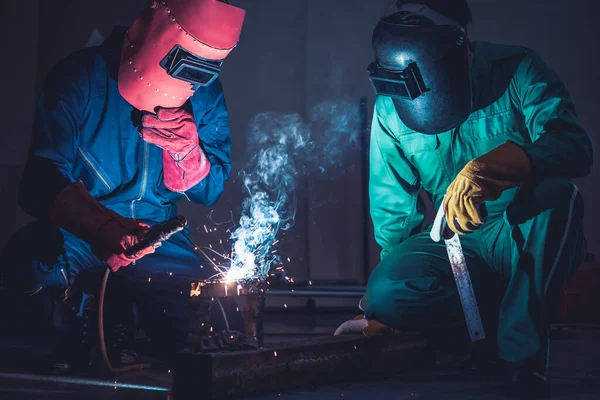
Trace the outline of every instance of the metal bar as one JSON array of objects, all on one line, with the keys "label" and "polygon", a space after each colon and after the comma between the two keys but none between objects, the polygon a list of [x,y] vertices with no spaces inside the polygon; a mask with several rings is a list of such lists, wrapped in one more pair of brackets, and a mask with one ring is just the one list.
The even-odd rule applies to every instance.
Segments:
[{"label": "metal bar", "polygon": [[152,386],[127,383],[122,383],[112,380],[111,381],[98,379],[88,378],[71,377],[49,376],[28,374],[12,373],[0,373],[0,379],[16,380],[35,381],[64,384],[95,386],[101,386],[115,388],[133,389],[137,390],[167,392],[171,389],[167,387]]},{"label": "metal bar", "polygon": [[314,290],[318,291],[327,290],[341,291],[348,292],[348,291],[353,292],[360,291],[364,292],[366,290],[366,286],[362,285],[315,285],[293,284],[288,285],[270,285],[270,290]]},{"label": "metal bar", "polygon": [[364,292],[358,291],[345,291],[323,290],[298,290],[294,289],[294,291],[288,290],[267,290],[266,296],[275,296],[314,297],[328,297],[351,298],[361,298],[364,296]]},{"label": "metal bar", "polygon": [[187,352],[181,353],[176,357],[173,378],[173,395],[179,400],[186,400],[226,398],[238,398],[265,393],[275,393],[296,388],[373,379],[380,379],[423,366],[426,361],[426,340],[412,335],[377,338],[367,338],[361,335],[330,336],[315,338],[303,338],[299,340],[272,344],[267,348],[251,351],[206,354]]}]

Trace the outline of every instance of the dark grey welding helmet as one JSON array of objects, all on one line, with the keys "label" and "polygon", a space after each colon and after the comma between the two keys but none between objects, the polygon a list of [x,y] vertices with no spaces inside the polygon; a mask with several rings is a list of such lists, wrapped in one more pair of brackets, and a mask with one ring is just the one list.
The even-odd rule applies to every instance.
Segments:
[{"label": "dark grey welding helmet", "polygon": [[437,23],[426,17],[412,12],[401,11],[381,19],[374,30],[372,41],[376,60],[368,68],[369,78],[375,91],[378,95],[391,97],[401,121],[412,130],[425,134],[438,134],[452,129],[465,122],[471,112],[472,105],[469,64],[468,40],[463,28],[454,23]]}]

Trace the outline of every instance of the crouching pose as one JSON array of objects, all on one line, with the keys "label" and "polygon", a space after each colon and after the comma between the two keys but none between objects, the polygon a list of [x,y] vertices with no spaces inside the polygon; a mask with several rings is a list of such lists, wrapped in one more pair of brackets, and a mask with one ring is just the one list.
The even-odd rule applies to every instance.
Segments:
[{"label": "crouching pose", "polygon": [[142,320],[145,332],[165,351],[171,351],[185,341],[188,316],[186,306],[191,282],[214,274],[194,250],[186,229],[157,248],[148,248],[131,257],[124,255],[125,250],[140,241],[150,226],[174,217],[177,213],[176,202],[185,198],[198,204],[211,205],[217,201],[230,174],[230,134],[227,109],[218,76],[224,59],[238,43],[246,11],[216,0],[151,1],[129,28],[116,28],[104,43],[72,54],[55,66],[47,77],[38,102],[30,154],[20,188],[20,205],[39,221],[23,229],[12,238],[4,253],[3,276],[6,290],[15,295],[26,294],[31,301],[41,304],[42,315],[51,321],[62,337],[55,355],[55,364],[67,370],[86,362],[87,349],[80,348],[96,336],[90,315],[97,307],[88,303],[96,298],[102,274],[107,267],[119,273],[109,280],[106,317],[114,320],[113,329],[106,328],[108,340],[117,335],[110,349],[127,350],[123,338],[133,338],[132,325]]},{"label": "crouching pose", "polygon": [[[540,379],[548,361],[548,318],[554,314],[561,289],[582,262],[587,248],[582,230],[583,206],[581,197],[571,179],[589,175],[594,151],[589,137],[580,124],[566,86],[535,51],[521,47],[470,41],[465,28],[472,18],[465,0],[398,1],[399,11],[382,19],[374,30],[373,42],[376,60],[370,67],[370,77],[377,94],[372,126],[369,190],[376,240],[382,248],[380,264],[374,269],[361,305],[365,316],[345,324],[337,332],[361,331],[370,336],[395,329],[444,336],[455,330],[466,338],[465,320],[444,243],[432,242],[428,228],[421,231],[425,208],[419,193],[421,189],[429,195],[436,209],[443,205],[450,228],[460,236],[489,343],[516,383]],[[485,217],[477,211],[483,202],[488,210]]]}]

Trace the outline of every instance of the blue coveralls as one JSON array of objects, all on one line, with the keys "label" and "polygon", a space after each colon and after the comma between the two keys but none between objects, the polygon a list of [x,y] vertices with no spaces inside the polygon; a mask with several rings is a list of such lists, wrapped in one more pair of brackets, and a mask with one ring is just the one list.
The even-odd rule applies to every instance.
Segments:
[{"label": "blue coveralls", "polygon": [[[46,79],[37,106],[30,154],[21,184],[19,196],[20,206],[41,221],[23,229],[11,241],[5,253],[21,255],[8,258],[13,265],[7,266],[7,286],[32,295],[43,294],[56,302],[68,302],[76,293],[97,288],[100,281],[86,289],[78,288],[76,278],[83,271],[100,276],[106,266],[93,255],[88,244],[63,230],[53,229],[45,222],[54,199],[66,184],[81,180],[94,198],[124,217],[136,219],[150,225],[170,219],[177,214],[176,202],[186,197],[195,204],[212,205],[219,199],[231,170],[228,114],[221,85],[218,79],[208,87],[200,88],[183,106],[194,114],[198,127],[200,142],[212,165],[209,176],[186,193],[173,193],[163,185],[162,150],[142,140],[136,131],[142,114],[123,99],[119,92],[116,79],[125,29],[117,28],[102,45],[81,50],[69,56],[53,68]],[[161,324],[174,322],[183,335],[188,320],[187,301],[191,281],[205,278],[215,273],[195,251],[186,230],[167,241],[152,254],[121,270],[119,274],[125,275],[136,300],[150,306],[141,311],[161,314]]]}]

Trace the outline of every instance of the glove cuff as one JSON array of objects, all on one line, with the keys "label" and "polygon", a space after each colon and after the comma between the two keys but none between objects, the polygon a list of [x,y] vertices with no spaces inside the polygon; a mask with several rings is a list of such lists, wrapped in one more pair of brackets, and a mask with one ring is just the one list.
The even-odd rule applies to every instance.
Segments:
[{"label": "glove cuff", "polygon": [[[503,191],[512,187],[519,186],[532,179],[533,175],[533,170],[531,161],[525,151],[518,145],[512,142],[508,141],[499,146],[487,153],[471,161],[463,170],[461,174],[479,186],[487,188],[492,199],[496,199]],[[480,184],[485,181],[484,185]]]},{"label": "glove cuff", "polygon": [[199,145],[197,145],[183,157],[175,159],[168,151],[163,150],[163,169],[165,186],[171,191],[176,192],[185,192],[204,180],[210,171],[211,166],[210,162]]},{"label": "glove cuff", "polygon": [[91,196],[84,186],[82,181],[78,181],[69,184],[63,188],[54,201],[49,214],[49,221],[53,224],[71,233],[77,237],[91,244],[101,236],[101,230],[111,223],[118,223],[120,216],[108,209]]}]

